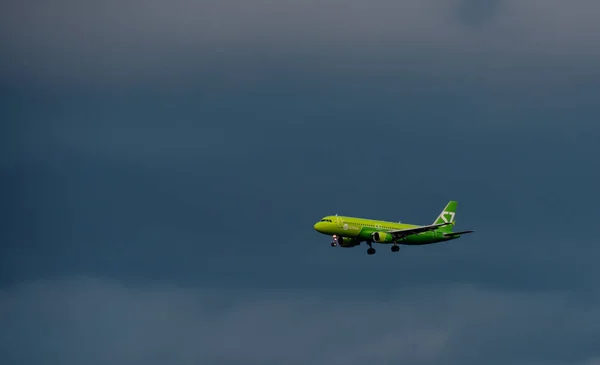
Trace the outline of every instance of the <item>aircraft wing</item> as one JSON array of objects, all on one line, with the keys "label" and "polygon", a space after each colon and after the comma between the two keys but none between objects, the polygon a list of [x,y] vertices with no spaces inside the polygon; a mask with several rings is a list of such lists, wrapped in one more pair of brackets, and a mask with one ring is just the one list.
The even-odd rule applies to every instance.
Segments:
[{"label": "aircraft wing", "polygon": [[420,226],[411,228],[396,230],[390,230],[386,232],[392,234],[396,238],[404,237],[410,235],[424,232],[428,231],[432,231],[443,226],[454,224],[451,222],[446,222],[448,223],[443,223],[424,226]]}]

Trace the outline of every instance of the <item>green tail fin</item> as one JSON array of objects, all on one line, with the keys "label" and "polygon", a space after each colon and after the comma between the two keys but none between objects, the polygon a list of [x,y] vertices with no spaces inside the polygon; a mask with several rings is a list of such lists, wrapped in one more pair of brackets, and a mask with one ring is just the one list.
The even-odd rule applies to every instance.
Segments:
[{"label": "green tail fin", "polygon": [[443,226],[437,230],[445,232],[451,232],[452,228],[455,223],[455,217],[457,205],[457,201],[450,201],[436,219],[433,224],[452,223],[452,225]]}]

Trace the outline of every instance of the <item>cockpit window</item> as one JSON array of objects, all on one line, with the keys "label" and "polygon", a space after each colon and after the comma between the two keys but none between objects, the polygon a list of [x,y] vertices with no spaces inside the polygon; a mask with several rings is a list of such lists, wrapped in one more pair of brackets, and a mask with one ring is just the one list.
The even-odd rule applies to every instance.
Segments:
[{"label": "cockpit window", "polygon": [[329,219],[322,219],[321,222],[333,222]]}]

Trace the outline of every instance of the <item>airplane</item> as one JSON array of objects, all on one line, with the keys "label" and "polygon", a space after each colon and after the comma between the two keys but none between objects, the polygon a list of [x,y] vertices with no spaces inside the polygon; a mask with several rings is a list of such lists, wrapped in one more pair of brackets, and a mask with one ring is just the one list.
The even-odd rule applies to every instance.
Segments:
[{"label": "airplane", "polygon": [[381,244],[391,244],[391,252],[398,252],[401,244],[406,245],[424,245],[448,241],[460,238],[464,234],[472,233],[474,230],[469,230],[454,232],[452,230],[455,220],[457,201],[450,201],[431,225],[417,225],[345,216],[326,216],[314,224],[314,229],[319,233],[332,236],[331,246],[348,248],[357,246],[364,242],[368,244],[367,255],[374,255],[377,250],[371,246],[373,242]]}]

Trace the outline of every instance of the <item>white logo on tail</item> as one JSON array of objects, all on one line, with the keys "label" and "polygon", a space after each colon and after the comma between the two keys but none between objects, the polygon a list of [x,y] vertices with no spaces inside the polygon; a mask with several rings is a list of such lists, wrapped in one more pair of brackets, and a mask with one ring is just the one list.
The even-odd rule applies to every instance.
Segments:
[{"label": "white logo on tail", "polygon": [[[440,216],[440,217],[444,222],[445,223],[451,223],[454,221],[455,213],[456,212],[443,211]],[[450,220],[445,216],[450,215]]]}]

